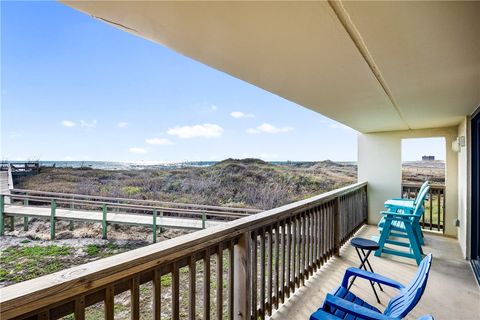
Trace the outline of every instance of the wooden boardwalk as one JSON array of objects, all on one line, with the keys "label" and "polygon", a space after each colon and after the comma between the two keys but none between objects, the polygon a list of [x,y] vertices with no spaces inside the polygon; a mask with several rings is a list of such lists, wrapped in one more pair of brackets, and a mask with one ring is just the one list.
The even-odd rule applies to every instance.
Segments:
[{"label": "wooden boardwalk", "polygon": [[[106,223],[111,224],[119,224],[143,226],[148,226],[153,227],[153,216],[150,214],[136,214],[128,213],[106,212]],[[58,208],[55,212],[55,220],[61,220],[87,222],[103,222],[103,211],[97,211],[75,210],[70,209]],[[5,205],[4,214],[5,217],[27,217],[49,219],[51,218],[51,208],[47,207],[12,205]],[[201,219],[182,218],[174,217],[159,217],[155,218],[157,227],[170,228],[193,229],[203,229],[203,223]],[[205,223],[205,228],[214,226],[224,223],[220,221],[207,220]]]},{"label": "wooden boardwalk", "polygon": [[5,224],[7,223],[12,232],[15,228],[15,218],[23,218],[23,230],[28,231],[30,218],[45,219],[50,221],[50,238],[55,240],[56,228],[56,222],[61,220],[70,222],[70,230],[74,230],[74,222],[90,222],[101,223],[102,229],[102,238],[107,239],[108,224],[120,225],[143,226],[152,227],[153,241],[156,243],[157,231],[168,228],[198,230],[220,225],[226,222],[250,215],[260,211],[255,209],[225,207],[165,202],[150,200],[119,198],[47,192],[31,190],[8,189],[0,194],[0,236],[5,235]]}]

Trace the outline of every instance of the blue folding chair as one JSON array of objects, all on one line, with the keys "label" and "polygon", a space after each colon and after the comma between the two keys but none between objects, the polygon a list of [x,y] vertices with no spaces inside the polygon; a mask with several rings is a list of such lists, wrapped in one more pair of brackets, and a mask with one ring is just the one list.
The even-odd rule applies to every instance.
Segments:
[{"label": "blue folding chair", "polygon": [[[375,273],[356,268],[348,268],[345,273],[341,286],[336,289],[333,294],[328,294],[322,307],[311,315],[310,320],[331,319],[354,319],[379,320],[384,320],[403,319],[418,303],[425,290],[432,261],[432,255],[428,254],[422,261],[419,266],[415,276],[407,287],[394,280]],[[348,291],[349,278],[354,276],[395,288],[399,290],[399,294],[390,300],[386,308],[383,313],[375,307],[369,304],[352,293]],[[419,319],[434,319],[430,316],[426,316]]]}]

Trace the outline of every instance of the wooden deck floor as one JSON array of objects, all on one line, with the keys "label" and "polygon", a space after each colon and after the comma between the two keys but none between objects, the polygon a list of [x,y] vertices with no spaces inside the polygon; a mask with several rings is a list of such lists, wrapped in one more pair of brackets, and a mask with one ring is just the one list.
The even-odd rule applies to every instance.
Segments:
[{"label": "wooden deck floor", "polygon": [[[431,252],[433,256],[432,268],[426,291],[420,302],[406,319],[415,319],[421,315],[432,314],[436,320],[471,319],[480,319],[480,289],[473,275],[469,262],[462,258],[459,245],[456,239],[447,238],[439,235],[426,234],[425,254]],[[350,245],[345,245],[342,249],[340,257],[333,259],[306,283],[305,287],[298,289],[294,296],[290,299],[273,315],[272,319],[307,320],[312,312],[316,310],[321,305],[326,294],[338,286],[343,278],[344,270],[350,266],[358,266],[359,261],[355,251]],[[377,257],[371,256],[370,261],[375,271],[398,281],[406,285],[410,282],[417,268],[413,260],[388,256]],[[368,282],[357,279],[351,291],[383,311],[391,297],[395,296],[395,290],[388,288],[379,293],[382,304],[377,304],[375,297]],[[368,238],[377,234],[376,227],[366,226],[359,231],[357,236]]]},{"label": "wooden deck floor", "polygon": [[[107,222],[116,224],[137,225],[152,226],[153,220],[151,215],[108,212],[107,215]],[[64,220],[98,222],[102,221],[102,211],[89,211],[64,209],[58,208],[55,215],[57,219]],[[40,207],[12,205],[5,205],[5,216],[24,216],[50,219],[50,207]],[[156,222],[158,227],[192,229],[202,229],[202,222],[200,216],[199,219],[167,217],[158,217]],[[206,228],[218,225],[224,222],[207,220],[206,223]]]}]

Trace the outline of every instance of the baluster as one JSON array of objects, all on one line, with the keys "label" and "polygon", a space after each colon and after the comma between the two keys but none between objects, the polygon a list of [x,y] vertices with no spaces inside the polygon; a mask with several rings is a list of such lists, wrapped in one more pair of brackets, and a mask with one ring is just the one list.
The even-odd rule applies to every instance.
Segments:
[{"label": "baluster", "polygon": [[296,254],[297,246],[297,218],[295,215],[292,220],[292,273],[291,286],[292,294],[295,290],[296,274],[296,268],[297,252]]},{"label": "baluster", "polygon": [[258,259],[257,258],[257,232],[255,229],[252,233],[252,272],[251,276],[252,282],[252,311],[253,319],[257,319],[258,318],[257,311],[257,297],[258,293],[257,278],[258,277],[257,270]]},{"label": "baluster", "polygon": [[153,309],[152,307],[153,315],[153,319],[156,320],[161,320],[161,274],[159,269],[158,268],[154,270],[153,277]]},{"label": "baluster", "polygon": [[196,319],[196,260],[194,255],[190,255],[189,266],[189,304],[188,309],[189,319],[191,320]]},{"label": "baluster", "polygon": [[115,295],[114,291],[114,287],[115,286],[111,285],[105,289],[105,298],[104,302],[105,306],[105,320],[113,320],[114,318],[114,295]]},{"label": "baluster", "polygon": [[274,280],[273,271],[273,265],[274,261],[273,252],[273,231],[272,233],[273,228],[272,225],[267,228],[268,234],[268,269],[267,274],[268,272],[267,293],[267,299],[268,303],[267,304],[266,311],[268,315],[271,315],[272,308],[272,304],[273,300],[272,301],[273,289],[273,278]]},{"label": "baluster", "polygon": [[301,279],[301,286],[304,286],[306,274],[307,249],[307,232],[306,234],[308,219],[308,212],[304,212],[301,214],[300,219],[302,220],[301,229],[301,233],[302,255],[302,259],[299,261],[301,262],[299,270],[301,276],[300,281]]},{"label": "baluster", "polygon": [[430,214],[429,225],[429,229],[432,230],[433,218],[433,197],[432,188],[430,188],[429,193],[429,200],[430,208],[429,210]]},{"label": "baluster", "polygon": [[80,296],[75,299],[74,314],[75,320],[84,320],[85,318],[85,300],[84,296]]},{"label": "baluster", "polygon": [[[279,258],[280,251],[279,249],[280,245],[279,243],[280,235],[279,233],[281,228],[278,222],[275,225],[275,236],[274,240],[275,250],[274,256],[275,254],[275,279],[274,283],[275,299],[274,298],[275,304],[275,308],[278,309],[279,305],[279,283],[280,275],[279,277],[280,263],[280,256]],[[270,309],[270,314],[269,312],[270,316],[272,312],[272,307]]]},{"label": "baluster", "polygon": [[440,231],[440,219],[441,211],[440,198],[441,198],[440,191],[442,190],[438,189],[437,190],[437,231]]},{"label": "baluster", "polygon": [[217,319],[221,320],[222,318],[223,320],[223,245],[221,242],[218,247],[217,258],[216,270],[217,276],[216,298],[217,298],[216,304],[217,310]]},{"label": "baluster", "polygon": [[287,270],[286,275],[284,292],[286,292],[286,295],[284,295],[284,299],[289,297],[290,293],[291,279],[291,261],[292,239],[292,219],[289,217],[286,222],[286,226],[287,246],[286,255],[287,253],[286,266]]},{"label": "baluster", "polygon": [[204,296],[203,298],[204,302],[203,309],[203,319],[208,320],[210,319],[210,287],[211,283],[210,274],[211,274],[210,269],[210,250],[211,249],[207,248],[204,253],[204,288],[203,292]]},{"label": "baluster", "polygon": [[234,320],[234,294],[235,288],[234,284],[235,278],[235,271],[234,267],[235,263],[234,248],[234,240],[230,240],[228,248],[229,254],[228,278],[228,316],[230,320]]},{"label": "baluster", "polygon": [[265,232],[265,228],[261,228],[260,241],[261,241],[260,248],[260,263],[261,261],[260,268],[260,280],[261,278],[260,285],[260,308],[261,312],[260,314],[260,318],[263,319],[265,318],[265,287],[266,283],[265,279],[266,273],[265,275],[266,249]]},{"label": "baluster", "polygon": [[286,220],[282,220],[281,223],[281,228],[282,234],[281,239],[282,255],[281,264],[282,262],[281,274],[281,278],[280,282],[281,288],[280,287],[281,293],[281,300],[283,304],[285,300],[285,284],[286,276],[286,257],[287,249],[286,251],[287,245],[286,239],[287,229],[287,224],[288,224]]},{"label": "baluster", "polygon": [[139,289],[140,281],[138,276],[136,276],[131,279],[130,299],[131,301],[131,318],[134,320],[138,320],[140,317],[140,301],[139,294],[140,296]]},{"label": "baluster", "polygon": [[172,263],[172,270],[171,274],[172,280],[171,284],[172,296],[172,319],[177,320],[179,319],[180,315],[180,297],[179,290],[180,286],[179,273],[179,266],[177,262]]}]

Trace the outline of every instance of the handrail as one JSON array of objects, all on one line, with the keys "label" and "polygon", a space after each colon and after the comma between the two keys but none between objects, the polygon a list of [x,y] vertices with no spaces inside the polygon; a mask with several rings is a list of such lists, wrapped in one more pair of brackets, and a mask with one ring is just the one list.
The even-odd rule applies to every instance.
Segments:
[{"label": "handrail", "polygon": [[121,201],[139,203],[147,203],[159,205],[175,206],[184,208],[185,207],[191,208],[206,209],[227,211],[238,212],[257,213],[263,210],[247,208],[227,207],[206,205],[202,205],[181,203],[169,202],[154,200],[148,200],[125,198],[121,198],[98,196],[83,195],[79,194],[65,193],[60,193],[41,191],[32,190],[26,189],[13,189],[11,193],[23,193],[31,195],[35,194],[39,194],[70,198],[72,197],[76,199],[94,199],[100,201],[106,201],[110,200],[116,202]]},{"label": "handrail", "polygon": [[247,216],[250,214],[240,212],[218,211],[204,210],[192,209],[174,208],[155,206],[138,205],[117,203],[113,202],[104,202],[88,200],[74,200],[67,198],[46,197],[29,195],[9,194],[2,194],[5,196],[10,198],[11,200],[20,199],[28,200],[30,204],[31,201],[42,202],[50,204],[52,200],[55,200],[57,204],[65,204],[70,205],[73,203],[76,205],[90,205],[95,207],[102,208],[104,205],[109,208],[119,208],[137,210],[154,211],[152,210],[162,211],[165,213],[172,213],[196,215],[200,215],[207,214],[208,216],[227,217],[240,217]]},{"label": "handrail", "polygon": [[[445,212],[446,208],[445,203],[446,199],[445,195],[446,187],[444,184],[429,184],[430,190],[425,201],[426,206],[425,211],[420,222],[422,228],[425,229],[434,230],[445,233]],[[402,197],[415,199],[421,186],[420,183],[402,183]]]},{"label": "handrail", "polygon": [[[223,249],[228,248],[231,263],[229,272],[233,272],[228,281],[230,295],[229,313],[232,318],[234,314],[257,314],[257,291],[252,298],[248,293],[249,287],[257,285],[257,244],[261,243],[260,250],[264,268],[266,263],[272,264],[273,258],[265,259],[265,242],[269,243],[270,252],[276,247],[277,268],[279,264],[279,243],[283,243],[281,248],[283,265],[282,272],[285,277],[285,258],[293,259],[293,276],[290,281],[290,265],[287,271],[288,278],[279,287],[277,278],[276,292],[268,295],[270,303],[266,310],[265,301],[259,305],[264,314],[272,312],[273,301],[279,302],[287,297],[333,254],[338,254],[339,247],[366,221],[366,182],[361,182],[299,201],[207,229],[82,265],[3,288],[0,300],[1,319],[48,313],[55,319],[54,311],[82,313],[76,307],[72,309],[73,304],[82,303],[84,310],[87,294],[100,300],[105,299],[105,313],[113,312],[113,295],[126,290],[138,290],[139,283],[153,280],[154,288],[160,283],[159,276],[172,272],[172,291],[177,293],[171,299],[178,299],[178,269],[202,259],[209,266],[210,255],[216,254],[221,262]],[[210,271],[204,276],[205,295],[210,297]],[[287,248],[293,250],[293,254],[285,253],[285,239],[287,239]],[[211,308],[206,303],[211,301],[207,298],[203,308]],[[154,303],[154,311],[157,316],[159,311]],[[173,311],[178,316],[178,303]],[[138,305],[131,307],[138,312]],[[217,290],[223,290],[223,286],[217,286]],[[253,272],[252,278],[246,275]],[[254,252],[253,257],[247,252]]]}]

